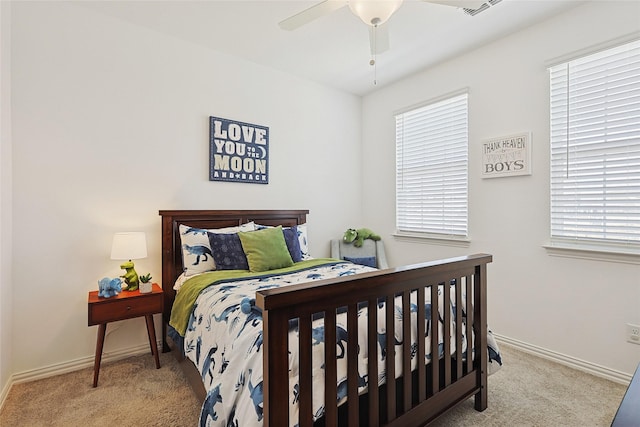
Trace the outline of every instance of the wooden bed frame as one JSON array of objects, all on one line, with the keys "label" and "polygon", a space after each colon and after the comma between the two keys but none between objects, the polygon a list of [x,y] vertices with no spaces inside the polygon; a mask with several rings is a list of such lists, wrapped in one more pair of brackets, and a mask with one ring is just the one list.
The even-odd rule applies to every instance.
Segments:
[{"label": "wooden bed frame", "polygon": [[[468,256],[285,287],[260,291],[256,294],[256,305],[263,310],[264,400],[264,426],[288,426],[289,399],[288,356],[289,319],[297,319],[299,327],[299,380],[300,390],[310,390],[299,395],[299,427],[312,426],[311,347],[312,343],[311,320],[315,313],[324,313],[326,342],[335,341],[336,310],[347,310],[347,364],[349,373],[347,383],[347,402],[342,406],[326,404],[323,425],[416,426],[426,425],[455,405],[475,395],[475,407],[479,412],[487,408],[487,366],[486,265],[493,260],[491,255],[478,254]],[[389,301],[401,296],[404,319],[411,319],[410,293],[417,293],[418,300],[424,300],[425,292],[430,292],[432,304],[430,325],[438,325],[438,285],[455,282],[455,286],[442,286],[445,302],[454,297],[456,311],[444,310],[444,349],[456,348],[452,356],[433,360],[427,365],[420,364],[411,374],[379,386],[376,381],[370,382],[368,393],[358,397],[357,353],[358,339],[356,326],[358,310],[362,305],[375,306],[382,300]],[[306,223],[307,210],[173,210],[158,212],[162,217],[162,283],[164,294],[163,329],[163,352],[171,350],[167,340],[167,327],[175,294],[173,284],[182,270],[181,244],[178,228],[180,224],[207,229],[235,226],[251,221],[261,224],[291,226]],[[335,347],[327,345],[325,359],[325,402],[337,402]],[[410,340],[403,340],[402,372],[410,372],[411,350],[417,352],[417,360],[425,360],[425,342],[420,339],[412,350]],[[449,328],[451,317],[463,318],[463,308],[467,317],[466,332],[474,357],[455,357],[462,354],[462,328]],[[182,365],[198,397],[203,401],[206,393],[196,368],[189,360],[183,360]],[[368,320],[368,352],[375,355],[378,351],[377,310],[370,310]],[[385,317],[387,336],[394,335],[393,310],[388,310]],[[377,358],[370,358],[368,378],[377,378],[378,367]],[[394,357],[386,357],[387,378],[395,377]],[[438,348],[438,327],[430,333],[432,350]],[[395,355],[394,340],[387,340],[386,355]],[[411,336],[411,322],[403,322],[403,336]],[[416,322],[418,336],[425,336],[425,322]],[[425,306],[418,303],[417,318],[425,318]],[[463,290],[467,294],[466,307],[462,299]],[[176,349],[180,360],[182,349]]]}]

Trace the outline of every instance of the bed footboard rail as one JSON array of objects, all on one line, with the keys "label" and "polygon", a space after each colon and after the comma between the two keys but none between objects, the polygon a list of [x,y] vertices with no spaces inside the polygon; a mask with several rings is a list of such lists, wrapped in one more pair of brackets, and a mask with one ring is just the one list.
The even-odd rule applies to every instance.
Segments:
[{"label": "bed footboard rail", "polygon": [[[314,319],[323,318],[323,342],[340,344],[324,346],[324,425],[423,426],[456,404],[474,395],[476,409],[481,411],[487,407],[487,318],[486,265],[492,261],[492,255],[478,254],[310,283],[258,291],[255,304],[263,310],[263,351],[264,355],[263,394],[264,426],[280,427],[298,423],[299,427],[312,426],[314,422],[313,394],[320,392],[313,382]],[[292,322],[297,325],[298,341],[298,419],[290,424],[289,348],[289,333]],[[337,390],[338,358],[346,358],[346,390]],[[366,351],[369,356],[364,375],[358,372],[358,353]],[[366,313],[366,337],[359,336],[358,320]],[[346,318],[346,330],[336,326],[337,313]],[[383,383],[378,382],[380,368],[384,368],[387,380]],[[399,315],[403,320],[397,332],[394,318]],[[367,393],[361,396],[363,381],[368,378]],[[382,339],[379,330],[382,323],[388,339]],[[396,339],[402,337],[425,337],[425,339]],[[379,314],[379,307],[393,307]],[[400,367],[402,375],[396,375],[396,366]],[[346,395],[346,404],[337,404]],[[425,341],[429,343],[431,351],[427,351]],[[431,304],[413,303],[426,300]]]}]

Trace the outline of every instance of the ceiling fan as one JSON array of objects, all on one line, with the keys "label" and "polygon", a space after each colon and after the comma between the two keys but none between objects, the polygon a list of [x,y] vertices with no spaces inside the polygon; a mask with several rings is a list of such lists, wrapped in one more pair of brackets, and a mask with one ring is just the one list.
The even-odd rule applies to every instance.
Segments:
[{"label": "ceiling fan", "polygon": [[[344,7],[348,5],[351,11],[369,26],[369,36],[372,56],[388,50],[389,46],[389,38],[386,23],[393,14],[402,4],[404,0],[325,0],[280,22],[279,25],[282,29],[292,31],[314,20]],[[420,0],[426,2],[468,9],[478,9],[488,0]]]}]

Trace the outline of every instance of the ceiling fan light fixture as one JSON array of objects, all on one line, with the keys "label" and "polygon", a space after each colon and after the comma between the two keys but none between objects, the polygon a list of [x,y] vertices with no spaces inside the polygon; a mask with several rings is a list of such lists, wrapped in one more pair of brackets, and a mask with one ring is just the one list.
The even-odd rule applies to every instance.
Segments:
[{"label": "ceiling fan light fixture", "polygon": [[401,5],[404,0],[349,0],[348,3],[350,10],[366,24],[372,26],[384,24]]}]

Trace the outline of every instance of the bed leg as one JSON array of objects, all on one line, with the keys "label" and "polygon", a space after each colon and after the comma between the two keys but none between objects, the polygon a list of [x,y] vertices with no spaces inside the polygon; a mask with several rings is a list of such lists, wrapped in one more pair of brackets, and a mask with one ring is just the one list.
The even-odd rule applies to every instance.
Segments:
[{"label": "bed leg", "polygon": [[488,385],[487,383],[488,371],[487,328],[487,303],[486,280],[487,274],[486,263],[476,266],[474,287],[474,312],[475,354],[477,359],[476,374],[476,385],[480,388],[475,397],[475,409],[478,411],[483,411],[487,408],[488,402]]},{"label": "bed leg", "polygon": [[165,353],[172,351],[167,341],[167,326],[163,319],[162,326],[162,352]]},{"label": "bed leg", "polygon": [[477,411],[483,411],[487,408],[488,404],[488,392],[486,378],[486,372],[478,375],[484,376],[484,382],[481,382],[481,387],[480,391],[476,393],[475,398],[475,404],[474,406]]}]

